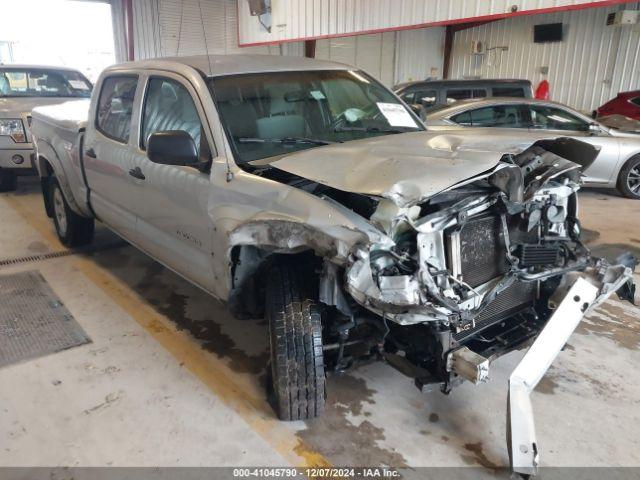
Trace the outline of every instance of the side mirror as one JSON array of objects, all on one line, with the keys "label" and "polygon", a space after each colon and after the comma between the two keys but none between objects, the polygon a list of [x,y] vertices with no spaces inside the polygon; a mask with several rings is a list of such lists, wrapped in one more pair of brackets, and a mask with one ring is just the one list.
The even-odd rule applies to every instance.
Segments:
[{"label": "side mirror", "polygon": [[602,133],[603,130],[599,124],[594,122],[589,124],[589,132],[593,134],[597,134]]},{"label": "side mirror", "polygon": [[158,131],[149,136],[147,144],[147,156],[151,162],[168,165],[190,166],[198,163],[198,152],[194,141],[190,135],[185,131],[179,130]]},{"label": "side mirror", "polygon": [[421,116],[422,112],[422,106],[419,104],[410,104],[410,107],[413,111],[415,113],[419,116]]}]

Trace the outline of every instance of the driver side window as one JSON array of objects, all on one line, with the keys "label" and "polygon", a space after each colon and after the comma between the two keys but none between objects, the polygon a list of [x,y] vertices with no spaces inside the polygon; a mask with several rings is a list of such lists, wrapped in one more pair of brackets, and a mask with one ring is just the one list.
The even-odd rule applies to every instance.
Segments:
[{"label": "driver side window", "polygon": [[141,149],[145,149],[150,135],[159,131],[180,130],[187,132],[194,141],[200,158],[205,161],[210,160],[211,154],[196,107],[190,94],[185,87],[178,82],[164,78],[150,78],[144,102],[141,135]]}]

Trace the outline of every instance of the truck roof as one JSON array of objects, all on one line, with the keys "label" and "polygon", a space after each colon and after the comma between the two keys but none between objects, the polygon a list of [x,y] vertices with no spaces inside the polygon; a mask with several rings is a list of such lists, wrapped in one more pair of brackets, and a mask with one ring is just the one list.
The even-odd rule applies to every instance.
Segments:
[{"label": "truck roof", "polygon": [[171,57],[167,57],[124,63],[107,69],[116,69],[125,67],[160,69],[167,67],[169,63],[186,65],[196,69],[209,77],[250,73],[310,70],[346,70],[354,68],[348,65],[335,62],[290,56],[230,54],[231,55],[206,55]]}]

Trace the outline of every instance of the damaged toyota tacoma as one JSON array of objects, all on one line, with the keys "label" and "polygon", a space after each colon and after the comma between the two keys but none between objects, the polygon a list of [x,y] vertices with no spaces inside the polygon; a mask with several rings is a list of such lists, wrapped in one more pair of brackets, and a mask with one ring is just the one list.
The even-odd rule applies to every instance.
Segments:
[{"label": "damaged toyota tacoma", "polygon": [[440,388],[445,394],[464,380],[479,383],[488,380],[491,362],[508,351],[530,347],[509,380],[509,452],[514,471],[532,474],[539,462],[529,395],[585,314],[612,294],[633,301],[635,259],[625,255],[613,264],[592,256],[581,240],[577,195],[582,172],[598,154],[593,146],[569,138],[516,138],[467,132],[427,132],[414,114],[397,97],[364,72],[339,64],[300,58],[239,55],[148,60],[111,67],[102,73],[91,100],[34,109],[32,127],[46,209],[63,243],[72,248],[92,241],[95,219],[193,283],[226,303],[237,318],[267,317],[269,325],[272,397],[278,416],[285,421],[317,417],[324,408],[326,372],[344,370],[364,361],[384,360],[412,379],[419,389]]}]

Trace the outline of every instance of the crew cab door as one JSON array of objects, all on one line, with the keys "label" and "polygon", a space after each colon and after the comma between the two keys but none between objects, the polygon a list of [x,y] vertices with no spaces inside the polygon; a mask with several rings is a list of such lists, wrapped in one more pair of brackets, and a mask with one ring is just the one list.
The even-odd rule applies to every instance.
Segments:
[{"label": "crew cab door", "polygon": [[83,148],[83,157],[88,184],[91,190],[91,205],[98,218],[129,241],[135,242],[135,214],[131,208],[133,201],[132,183],[128,174],[137,148],[132,141],[135,119],[133,113],[138,93],[139,77],[135,74],[119,73],[105,77],[99,86],[98,99],[92,106],[88,127],[85,134]]},{"label": "crew cab door", "polygon": [[531,131],[542,130],[556,136],[568,136],[591,144],[601,149],[598,156],[591,166],[584,171],[586,182],[607,184],[613,179],[619,159],[620,149],[619,139],[615,138],[604,131],[597,132],[590,129],[590,123],[562,108],[549,105],[538,105],[533,104],[525,106],[530,119]]},{"label": "crew cab door", "polygon": [[[213,279],[212,268],[212,235],[213,227],[206,211],[212,187],[208,168],[212,155],[212,142],[201,104],[191,84],[180,76],[165,72],[147,72],[144,78],[144,96],[142,100],[138,141],[131,168],[135,175],[131,177],[136,187],[132,208],[137,220],[137,236],[141,248],[170,268],[195,283],[208,290],[212,290]],[[160,164],[149,161],[146,150],[148,138],[152,133],[170,130],[184,130],[193,138],[202,162],[201,168]]]}]

